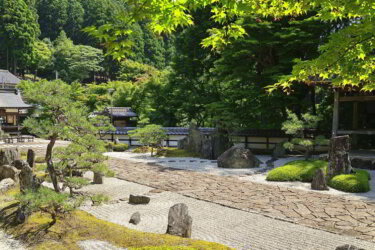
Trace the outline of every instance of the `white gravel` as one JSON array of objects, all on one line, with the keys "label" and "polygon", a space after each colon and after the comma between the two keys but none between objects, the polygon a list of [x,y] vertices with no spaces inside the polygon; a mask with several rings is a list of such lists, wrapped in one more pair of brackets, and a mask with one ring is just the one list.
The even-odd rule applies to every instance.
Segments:
[{"label": "white gravel", "polygon": [[[217,167],[217,161],[190,157],[151,157],[149,153],[133,153],[128,151],[126,152],[111,152],[105,153],[105,155],[116,158],[124,159],[136,162],[151,163],[170,168],[202,172],[223,176],[228,175],[242,176],[255,174],[266,170],[266,162],[272,158],[266,155],[257,155],[257,157],[262,163],[259,168],[247,169],[226,169]],[[302,158],[300,157],[290,157],[288,158],[280,159],[274,162],[275,167],[281,166],[288,162]]]},{"label": "white gravel", "polygon": [[[359,240],[352,237],[335,234],[287,222],[277,220],[260,215],[226,207],[216,204],[187,197],[174,193],[169,192],[155,193],[148,193],[150,188],[145,186],[125,181],[115,182],[122,187],[116,189],[112,183],[113,178],[106,178],[103,185],[95,185],[98,192],[107,186],[112,186],[113,195],[118,197],[119,193],[124,196],[130,194],[129,189],[135,195],[146,195],[151,198],[151,202],[147,205],[132,205],[126,201],[120,201],[115,204],[106,204],[99,206],[85,206],[80,208],[90,213],[98,218],[122,225],[140,231],[164,234],[166,232],[168,211],[171,206],[177,203],[186,203],[189,209],[189,213],[193,219],[192,238],[209,241],[216,242],[233,247],[237,249],[271,249],[294,250],[298,249],[309,250],[334,250],[338,245],[348,244],[352,244],[368,250],[375,249],[375,243]],[[129,224],[128,222],[132,214],[138,211],[141,215],[141,222],[137,225]]]},{"label": "white gravel", "polygon": [[[372,177],[371,184],[372,190],[366,193],[346,193],[331,188],[327,191],[317,191],[311,190],[311,183],[293,182],[272,182],[266,181],[267,171],[270,170],[266,168],[266,161],[270,160],[272,156],[264,155],[257,155],[257,158],[263,162],[259,168],[251,169],[227,169],[217,168],[217,161],[205,160],[205,159],[181,157],[181,158],[150,157],[150,154],[145,154],[126,152],[111,152],[105,154],[108,156],[138,162],[151,163],[170,168],[201,172],[217,175],[225,175],[236,176],[240,179],[246,181],[250,181],[265,184],[299,189],[314,192],[320,192],[328,194],[342,196],[353,199],[366,200],[375,200],[375,171],[369,171]],[[276,168],[284,165],[289,162],[302,159],[304,157],[288,157],[286,158],[281,158],[273,163]]]},{"label": "white gravel", "polygon": [[6,234],[2,231],[0,231],[0,250],[22,250],[26,249],[20,242],[20,241],[15,240],[9,237],[10,236]]}]

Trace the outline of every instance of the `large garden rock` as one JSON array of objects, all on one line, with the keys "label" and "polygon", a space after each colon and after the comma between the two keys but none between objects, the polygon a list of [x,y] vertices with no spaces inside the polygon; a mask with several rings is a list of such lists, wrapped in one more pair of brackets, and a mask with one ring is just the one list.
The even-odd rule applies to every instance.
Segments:
[{"label": "large garden rock", "polygon": [[130,195],[129,198],[129,203],[132,204],[137,204],[135,205],[142,204],[148,204],[150,202],[150,198],[146,196],[140,196],[134,195]]},{"label": "large garden rock", "polygon": [[5,165],[11,165],[15,160],[19,160],[20,158],[20,154],[18,150],[19,149],[1,149],[0,152],[0,166]]},{"label": "large garden rock", "polygon": [[136,225],[140,223],[141,219],[140,214],[139,212],[134,212],[136,213],[133,213],[129,221],[129,223]]},{"label": "large garden rock", "polygon": [[218,163],[218,167],[223,168],[252,168],[259,167],[260,163],[262,162],[258,159],[256,157],[249,149],[247,149],[240,145],[237,145],[232,147],[226,151],[219,157],[217,161]]},{"label": "large garden rock", "polygon": [[312,190],[328,190],[328,189],[323,169],[317,169],[315,175],[312,180],[311,187]]},{"label": "large garden rock", "polygon": [[32,169],[26,161],[18,160],[17,159],[14,163],[15,167],[21,171],[19,175],[20,187],[20,191],[23,192],[24,192],[29,189],[36,189],[38,185],[36,182],[36,177],[35,179],[33,173]]},{"label": "large garden rock", "polygon": [[276,144],[272,152],[272,157],[278,159],[278,158],[282,158],[285,157],[286,153],[286,151],[284,147],[284,143],[286,142],[281,142],[277,144]]},{"label": "large garden rock", "polygon": [[11,178],[7,178],[0,181],[0,193],[5,192],[11,188],[11,187],[15,186],[15,182]]},{"label": "large garden rock", "polygon": [[345,245],[339,246],[335,249],[338,250],[364,250],[366,249],[355,247],[357,246],[347,244]]},{"label": "large garden rock", "polygon": [[11,179],[16,182],[20,181],[19,180],[19,176],[20,170],[12,166],[8,165],[2,165],[4,166],[0,166],[0,181],[4,179],[10,178]]},{"label": "large garden rock", "polygon": [[189,238],[191,237],[192,229],[192,219],[190,215],[188,213],[188,208],[186,204],[181,203],[175,205],[170,208],[168,216],[168,221],[167,234],[174,235],[182,237]]},{"label": "large garden rock", "polygon": [[350,174],[351,172],[351,164],[349,156],[350,144],[350,140],[349,136],[340,136],[338,137],[333,137],[331,140],[329,153],[329,157],[328,176],[331,177],[341,174]]},{"label": "large garden rock", "polygon": [[33,168],[35,163],[35,154],[34,150],[30,149],[28,149],[27,156],[27,161],[30,167]]}]

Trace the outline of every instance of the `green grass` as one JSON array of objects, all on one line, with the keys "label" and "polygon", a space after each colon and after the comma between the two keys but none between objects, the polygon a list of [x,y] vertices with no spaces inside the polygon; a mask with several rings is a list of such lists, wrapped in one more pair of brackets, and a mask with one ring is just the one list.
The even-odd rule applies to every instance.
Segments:
[{"label": "green grass", "polygon": [[322,168],[326,169],[328,166],[328,162],[320,160],[299,160],[290,162],[281,167],[276,168],[270,171],[267,176],[266,181],[294,181],[311,182],[314,175],[317,169]]},{"label": "green grass", "polygon": [[368,192],[370,189],[369,178],[369,174],[367,171],[363,170],[354,170],[357,172],[354,174],[348,174],[338,175],[332,178],[328,183],[329,186],[333,188],[344,192],[355,193],[361,193]]}]

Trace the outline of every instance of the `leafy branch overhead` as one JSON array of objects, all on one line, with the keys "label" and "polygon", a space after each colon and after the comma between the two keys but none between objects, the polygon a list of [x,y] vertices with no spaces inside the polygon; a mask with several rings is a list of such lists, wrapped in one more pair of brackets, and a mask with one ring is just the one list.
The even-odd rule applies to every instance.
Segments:
[{"label": "leafy branch overhead", "polygon": [[119,14],[117,23],[109,23],[97,28],[92,27],[85,30],[100,39],[107,44],[109,54],[120,60],[125,55],[131,53],[131,46],[128,39],[132,32],[128,25],[141,20],[150,20],[150,28],[157,33],[170,33],[174,31],[180,26],[184,27],[194,25],[194,19],[191,13],[196,10],[210,7],[212,13],[211,18],[218,26],[207,30],[209,36],[202,40],[202,46],[210,47],[214,50],[220,50],[237,39],[246,35],[251,36],[251,31],[247,34],[242,25],[243,18],[254,17],[260,20],[272,17],[276,21],[286,17],[291,23],[297,18],[308,13],[312,14],[311,19],[318,20],[327,25],[346,20],[346,24],[337,26],[330,34],[328,42],[320,46],[320,55],[317,59],[296,58],[297,62],[291,75],[285,75],[275,84],[268,87],[269,92],[279,88],[289,91],[294,83],[312,83],[312,78],[331,83],[335,86],[343,87],[347,85],[358,86],[363,90],[370,91],[375,89],[374,78],[375,61],[373,52],[375,40],[374,34],[375,28],[374,22],[375,12],[375,6],[372,0],[353,1],[299,0],[243,0],[239,1],[231,0],[141,0],[137,1],[131,0],[122,0],[128,7],[125,12]]}]

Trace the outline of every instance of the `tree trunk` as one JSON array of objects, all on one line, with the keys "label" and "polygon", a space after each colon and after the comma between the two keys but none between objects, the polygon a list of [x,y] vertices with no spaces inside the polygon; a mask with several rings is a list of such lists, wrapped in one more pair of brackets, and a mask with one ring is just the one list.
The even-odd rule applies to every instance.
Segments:
[{"label": "tree trunk", "polygon": [[331,178],[337,175],[342,174],[350,174],[352,170],[351,164],[349,156],[350,144],[350,137],[348,136],[340,136],[338,137],[333,137],[331,140],[329,154],[328,176]]},{"label": "tree trunk", "polygon": [[54,188],[55,191],[59,193],[60,192],[60,188],[58,184],[56,172],[53,165],[52,156],[52,151],[55,143],[57,139],[57,135],[55,134],[50,137],[50,141],[47,147],[47,149],[45,159],[47,163],[47,169],[52,181]]}]

